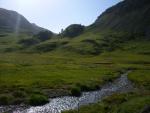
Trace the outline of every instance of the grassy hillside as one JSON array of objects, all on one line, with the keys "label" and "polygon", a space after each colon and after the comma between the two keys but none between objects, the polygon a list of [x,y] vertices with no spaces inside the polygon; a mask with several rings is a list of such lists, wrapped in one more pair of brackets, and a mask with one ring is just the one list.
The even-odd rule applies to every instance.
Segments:
[{"label": "grassy hillside", "polygon": [[[101,16],[98,19],[93,25],[86,27],[79,25],[72,25],[60,35],[51,34],[45,37],[37,35],[33,36],[29,34],[21,34],[17,35],[12,33],[4,32],[0,29],[0,105],[18,104],[23,103],[33,105],[42,105],[48,102],[48,97],[53,97],[65,95],[77,95],[71,92],[75,89],[75,93],[79,94],[83,91],[95,90],[100,88],[103,84],[113,80],[121,75],[119,74],[129,69],[133,71],[127,76],[133,83],[137,90],[126,94],[116,94],[105,99],[101,102],[92,105],[81,107],[80,112],[83,113],[137,113],[137,111],[142,112],[147,105],[149,105],[150,95],[150,45],[149,35],[145,35],[147,29],[150,22],[147,20],[149,17],[149,1],[145,0],[137,7],[132,3],[127,7],[128,11],[132,11],[133,17],[131,13],[124,12],[125,7],[120,7],[123,5],[130,2],[126,0],[108,10]],[[130,21],[137,16],[137,12],[142,14],[135,23]],[[113,15],[123,13],[127,15],[120,15],[121,19]],[[144,26],[145,28],[141,30],[142,32],[137,32]],[[68,113],[73,113],[77,111],[68,111]],[[146,14],[146,20],[142,17]],[[110,23],[109,19],[113,20],[115,21]],[[130,31],[123,30],[124,28],[130,30]],[[140,9],[141,4],[145,4]],[[136,2],[140,0],[132,0]],[[115,7],[119,7],[120,11]],[[132,4],[134,7],[130,8]],[[106,29],[102,30],[104,26]],[[147,25],[144,25],[146,21]]]},{"label": "grassy hillside", "polygon": [[[115,41],[116,43],[113,43],[114,46],[116,44],[117,48],[113,49],[114,50],[108,51],[106,48],[101,54],[96,56],[92,58],[95,59],[101,58],[106,60],[107,61],[112,62],[112,66],[124,69],[128,69],[126,68],[132,69],[132,71],[128,76],[128,77],[133,83],[133,84],[137,89],[134,91],[130,93],[120,94],[115,94],[103,100],[103,101],[96,104],[92,104],[87,106],[84,106],[79,109],[80,113],[129,113],[146,113],[149,111],[149,107],[150,103],[149,104],[150,96],[150,53],[149,55],[150,49],[150,42],[147,40],[141,40],[141,38],[134,38],[134,40],[128,40],[124,42],[119,43]],[[79,112],[76,110],[63,112],[66,113],[74,113]],[[110,38],[110,42],[112,38]],[[107,47],[111,47],[113,46],[109,46]],[[122,39],[124,39],[123,36]]]},{"label": "grassy hillside", "polygon": [[[17,42],[21,39],[11,37],[14,35],[3,37],[1,37],[0,43],[4,43],[3,49],[1,47],[0,60],[0,94],[1,104],[15,104],[24,103],[31,104],[30,99],[35,95],[39,95],[48,97],[52,97],[71,94],[71,90],[78,87],[81,91],[92,90],[98,89],[101,85],[118,77],[120,71],[131,68],[135,70],[128,77],[134,82],[138,88],[146,87],[149,91],[149,85],[150,79],[149,75],[150,63],[150,56],[149,58],[150,48],[149,41],[137,37],[133,40],[130,36],[120,33],[112,33],[105,35],[105,33],[98,33],[96,34],[88,32],[73,39],[67,38],[51,38],[51,39],[29,47],[21,49],[17,49],[24,47]],[[11,48],[18,48],[11,51],[6,51],[8,47]],[[18,37],[27,38],[33,38],[31,37],[27,37],[24,35]],[[143,74],[143,76],[139,75]]]},{"label": "grassy hillside", "polygon": [[[67,37],[61,37],[61,35],[54,36],[43,41],[41,41],[36,37],[30,35],[24,34],[19,35],[11,34],[1,35],[0,38],[0,105],[18,104],[23,103],[33,105],[40,105],[44,104],[48,102],[48,97],[53,97],[65,95],[74,95],[83,91],[95,90],[100,88],[103,84],[114,79],[119,76],[121,72],[127,69],[131,69],[133,70],[128,76],[138,90],[132,94],[117,94],[113,96],[108,98],[113,99],[116,103],[111,105],[106,101],[100,102],[96,104],[88,106],[81,107],[80,112],[83,113],[100,113],[106,113],[108,110],[113,113],[113,112],[128,113],[143,110],[146,105],[149,104],[150,82],[150,75],[149,77],[150,69],[150,41],[143,36],[139,35],[132,35],[128,33],[107,31],[108,32],[101,32],[89,31],[87,28],[82,34],[78,36],[73,38]],[[38,40],[38,43],[26,45],[19,41],[25,40],[30,43]],[[71,90],[77,89],[75,94]],[[75,111],[67,111],[70,112],[77,112]],[[138,102],[140,104],[134,104]],[[116,106],[120,106],[117,109]],[[90,108],[90,110],[86,110]]]},{"label": "grassy hillside", "polygon": [[125,0],[108,9],[101,15],[98,18],[89,28],[90,29],[92,29],[96,31],[104,31],[108,30],[121,31],[125,31],[133,34],[141,34],[149,37],[150,36],[149,32],[150,28],[149,29],[150,21],[150,1],[148,0]]}]

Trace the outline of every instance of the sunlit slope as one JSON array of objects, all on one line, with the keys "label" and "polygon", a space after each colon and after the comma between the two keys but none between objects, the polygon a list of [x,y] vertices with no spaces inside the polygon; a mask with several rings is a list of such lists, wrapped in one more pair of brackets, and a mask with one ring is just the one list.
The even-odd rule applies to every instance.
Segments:
[{"label": "sunlit slope", "polygon": [[[5,34],[1,33],[0,38],[0,43],[4,43],[2,44],[6,47],[0,49],[6,53],[8,48],[15,52],[15,51],[28,52],[44,53],[47,52],[59,52],[57,51],[64,52],[62,51],[73,52],[79,54],[85,54],[96,55],[109,51],[113,51],[117,49],[121,49],[123,44],[130,42],[141,42],[141,45],[144,40],[149,42],[149,38],[150,14],[150,4],[149,0],[135,0],[129,1],[131,0],[125,0],[107,10],[101,15],[98,18],[92,25],[86,27],[81,25],[75,24],[69,26],[61,33],[50,37],[45,40],[40,41],[35,37],[37,36],[25,36],[27,37],[18,36],[18,38],[12,46],[11,43],[7,49],[7,43],[5,46],[5,42],[9,42],[5,36]],[[44,35],[40,37],[43,38],[44,40]],[[29,39],[27,40],[23,41],[25,40],[23,39]],[[37,37],[38,39],[38,34]],[[24,43],[19,43],[22,42]]]}]

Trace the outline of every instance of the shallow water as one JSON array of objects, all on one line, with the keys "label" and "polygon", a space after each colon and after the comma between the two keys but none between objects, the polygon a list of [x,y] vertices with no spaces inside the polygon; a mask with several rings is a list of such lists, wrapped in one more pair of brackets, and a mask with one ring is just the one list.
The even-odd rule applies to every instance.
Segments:
[{"label": "shallow water", "polygon": [[[51,98],[49,103],[43,106],[35,107],[31,107],[27,109],[19,108],[16,107],[14,111],[11,112],[14,113],[61,113],[63,111],[73,109],[77,109],[79,106],[86,105],[93,103],[95,103],[103,99],[103,98],[111,95],[118,92],[127,92],[132,90],[133,88],[131,82],[128,80],[127,75],[129,73],[125,73],[119,78],[114,81],[115,82],[109,83],[107,84],[102,87],[101,90],[90,92],[83,92],[82,96],[80,97],[73,97],[69,96],[61,97],[52,99]],[[6,109],[4,110],[4,108],[2,107],[0,107],[0,111],[6,111]]]}]

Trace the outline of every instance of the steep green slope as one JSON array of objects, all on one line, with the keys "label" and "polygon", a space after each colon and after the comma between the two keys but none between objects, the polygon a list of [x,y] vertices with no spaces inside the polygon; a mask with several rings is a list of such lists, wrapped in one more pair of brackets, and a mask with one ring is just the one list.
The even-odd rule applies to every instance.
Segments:
[{"label": "steep green slope", "polygon": [[95,23],[90,26],[91,29],[99,31],[107,30],[122,31],[134,34],[140,34],[148,36],[150,35],[150,15],[150,1],[148,0],[123,0],[125,1],[121,2],[114,6],[108,9],[101,15],[98,18],[95,22]]}]

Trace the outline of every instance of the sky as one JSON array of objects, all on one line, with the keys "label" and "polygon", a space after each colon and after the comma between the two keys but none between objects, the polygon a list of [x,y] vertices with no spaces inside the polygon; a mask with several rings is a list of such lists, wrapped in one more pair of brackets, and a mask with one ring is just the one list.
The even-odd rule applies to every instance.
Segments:
[{"label": "sky", "polygon": [[96,20],[98,16],[108,8],[123,0],[0,0],[0,7],[3,8],[16,11],[21,14],[31,22],[37,24],[37,25],[50,30],[56,33],[60,32],[62,28],[63,29],[64,29],[71,24],[81,24],[87,26],[91,24]]}]

